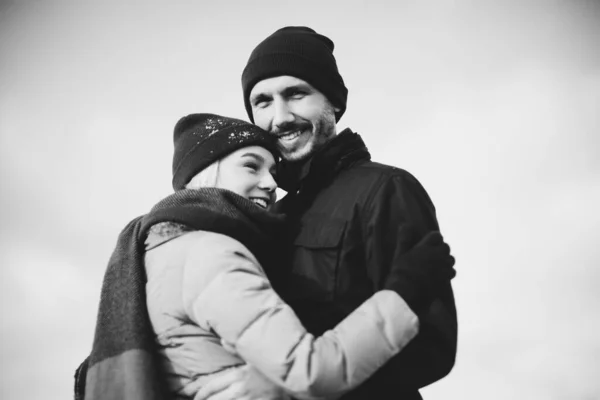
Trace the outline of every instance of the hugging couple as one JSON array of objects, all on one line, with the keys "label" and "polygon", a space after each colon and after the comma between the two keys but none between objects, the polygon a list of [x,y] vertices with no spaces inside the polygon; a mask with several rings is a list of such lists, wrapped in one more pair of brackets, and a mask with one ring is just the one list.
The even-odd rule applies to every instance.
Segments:
[{"label": "hugging couple", "polygon": [[[440,233],[432,201],[420,183],[407,171],[372,161],[361,136],[347,128],[338,133],[336,125],[346,110],[348,91],[337,68],[332,40],[307,27],[285,27],[271,34],[253,50],[242,73],[243,98],[250,122],[209,113],[190,114],[180,119],[174,127],[173,193],[156,204],[148,213],[131,221],[121,232],[105,273],[92,352],[75,372],[75,399],[192,399],[199,400],[252,399],[421,399],[419,389],[448,375],[455,362],[458,323],[450,280],[455,276],[454,259]],[[276,202],[276,187],[288,192]]]}]

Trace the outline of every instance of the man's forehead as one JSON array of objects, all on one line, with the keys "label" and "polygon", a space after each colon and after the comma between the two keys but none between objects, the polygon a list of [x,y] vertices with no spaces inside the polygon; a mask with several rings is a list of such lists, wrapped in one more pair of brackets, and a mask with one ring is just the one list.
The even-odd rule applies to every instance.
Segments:
[{"label": "man's forehead", "polygon": [[265,94],[281,92],[291,87],[296,87],[303,86],[313,88],[309,83],[299,78],[291,76],[285,75],[274,77],[264,79],[256,83],[256,84],[251,91],[250,97],[254,97],[263,94]]}]

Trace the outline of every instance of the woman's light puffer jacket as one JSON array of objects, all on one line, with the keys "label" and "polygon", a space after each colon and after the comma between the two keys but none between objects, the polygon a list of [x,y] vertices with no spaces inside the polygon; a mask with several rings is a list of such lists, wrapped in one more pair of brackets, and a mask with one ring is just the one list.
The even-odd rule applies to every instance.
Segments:
[{"label": "woman's light puffer jacket", "polygon": [[147,303],[150,318],[159,343],[162,360],[172,393],[182,397],[193,397],[199,388],[219,372],[246,363],[251,364],[295,398],[307,399],[339,395],[358,386],[405,346],[418,332],[418,318],[394,291],[381,291],[376,293],[333,329],[317,338],[307,332],[291,309],[275,292],[258,261],[246,247],[231,237],[207,231],[191,231],[183,232],[175,230],[150,233],[146,241]]}]

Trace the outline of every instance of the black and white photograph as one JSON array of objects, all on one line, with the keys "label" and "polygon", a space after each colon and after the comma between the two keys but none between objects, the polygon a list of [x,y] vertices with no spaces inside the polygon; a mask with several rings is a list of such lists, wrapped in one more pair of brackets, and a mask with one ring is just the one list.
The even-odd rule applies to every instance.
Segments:
[{"label": "black and white photograph", "polygon": [[600,400],[600,1],[556,1],[388,0],[136,1],[0,0],[0,270],[2,399],[151,400]]}]

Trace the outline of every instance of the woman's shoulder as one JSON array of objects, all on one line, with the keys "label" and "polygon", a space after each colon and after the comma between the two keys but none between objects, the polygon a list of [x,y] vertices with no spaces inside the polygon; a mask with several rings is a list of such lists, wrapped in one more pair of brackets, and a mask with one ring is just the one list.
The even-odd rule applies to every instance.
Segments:
[{"label": "woman's shoulder", "polygon": [[179,238],[183,245],[188,247],[188,252],[190,253],[204,255],[222,255],[232,253],[239,253],[245,256],[252,253],[241,242],[230,236],[211,231],[199,230],[193,230],[195,231],[186,232]]},{"label": "woman's shoulder", "polygon": [[[182,251],[184,253],[182,266],[183,298],[184,303],[189,307],[197,297],[210,286],[223,288],[224,295],[229,292],[224,289],[231,286],[233,281],[240,284],[240,275],[259,277],[263,279],[267,279],[263,269],[253,254],[240,242],[229,236],[209,231],[192,231],[176,239],[183,246]],[[246,286],[245,282],[239,289]]]},{"label": "woman's shoulder", "polygon": [[182,227],[169,226],[155,229],[146,240],[146,260],[154,264],[197,264],[201,262],[204,265],[230,263],[237,258],[257,263],[256,257],[240,242],[229,236],[211,231],[199,230],[193,230]]},{"label": "woman's shoulder", "polygon": [[262,268],[254,254],[253,255],[249,249],[236,239],[226,235],[210,231],[197,230],[197,231],[188,232],[176,239],[180,245],[180,250],[185,254],[184,259],[184,265],[187,270],[195,271],[202,270],[210,275],[224,273],[229,271],[242,269],[262,272]]}]

